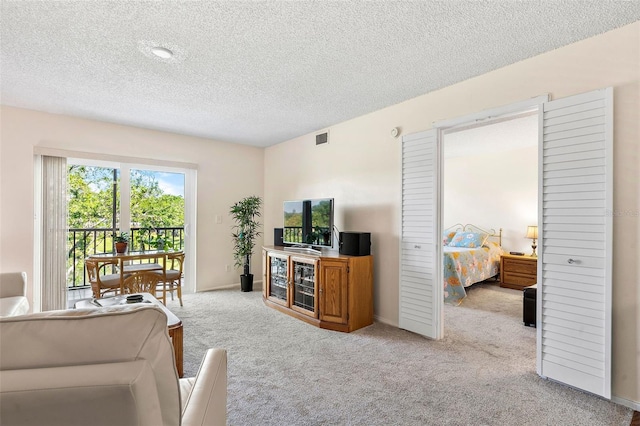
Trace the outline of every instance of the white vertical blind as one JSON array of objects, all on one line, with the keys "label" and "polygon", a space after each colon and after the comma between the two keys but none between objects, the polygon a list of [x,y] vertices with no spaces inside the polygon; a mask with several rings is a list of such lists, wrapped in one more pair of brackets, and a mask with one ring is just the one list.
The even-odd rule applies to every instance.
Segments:
[{"label": "white vertical blind", "polygon": [[545,103],[541,118],[541,189],[540,244],[542,248],[539,261],[538,313],[539,317],[538,342],[539,374],[607,398],[611,396],[611,265],[612,254],[611,216],[606,213],[612,209],[612,89],[605,89]]},{"label": "white vertical blind", "polygon": [[[185,254],[184,277],[183,290],[190,292],[194,292],[197,290],[196,285],[196,228],[196,207],[197,171],[194,169],[184,169],[185,176],[184,199],[184,218],[185,244],[184,248]],[[260,262],[265,261],[261,257]],[[261,285],[266,285],[266,282]]]},{"label": "white vertical blind", "polygon": [[42,156],[42,191],[43,195],[42,208],[42,225],[43,233],[42,237],[41,274],[41,311],[66,309],[66,293],[67,289],[66,280],[67,250],[66,244],[67,240],[67,165],[66,158],[46,156]]},{"label": "white vertical blind", "polygon": [[440,240],[437,236],[439,212],[438,202],[439,198],[439,167],[438,130],[432,130],[403,137],[402,150],[402,214],[400,260],[399,327],[417,333],[436,339],[441,337],[441,312],[442,292],[440,254]]}]

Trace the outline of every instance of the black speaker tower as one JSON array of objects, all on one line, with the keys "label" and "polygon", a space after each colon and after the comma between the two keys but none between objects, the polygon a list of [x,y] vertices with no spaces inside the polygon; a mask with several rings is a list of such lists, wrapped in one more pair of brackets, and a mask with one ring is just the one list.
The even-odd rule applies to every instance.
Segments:
[{"label": "black speaker tower", "polygon": [[356,256],[365,256],[370,255],[371,237],[371,233],[365,232],[339,232],[339,252],[340,254]]},{"label": "black speaker tower", "polygon": [[283,228],[274,228],[274,245],[277,246],[284,246],[283,237]]}]

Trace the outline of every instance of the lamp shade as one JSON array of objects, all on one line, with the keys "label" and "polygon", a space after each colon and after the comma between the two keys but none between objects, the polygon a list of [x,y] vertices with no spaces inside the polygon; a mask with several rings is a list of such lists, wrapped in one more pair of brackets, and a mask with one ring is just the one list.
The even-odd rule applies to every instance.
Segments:
[{"label": "lamp shade", "polygon": [[526,236],[526,238],[533,239],[537,239],[538,237],[538,227],[536,226],[528,226]]}]

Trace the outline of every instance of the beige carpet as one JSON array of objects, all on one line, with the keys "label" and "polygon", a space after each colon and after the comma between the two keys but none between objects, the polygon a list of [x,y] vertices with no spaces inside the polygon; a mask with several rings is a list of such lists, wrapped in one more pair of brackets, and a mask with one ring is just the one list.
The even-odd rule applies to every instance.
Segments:
[{"label": "beige carpet", "polygon": [[632,410],[559,384],[539,378],[535,372],[535,329],[522,326],[521,293],[491,284],[483,284],[469,288],[469,295],[459,307],[445,306],[445,339],[433,341],[379,322],[350,334],[321,330],[264,306],[260,292],[243,293],[236,289],[184,295],[184,308],[175,301],[167,305],[183,320],[185,337],[185,377],[195,375],[206,347],[220,347],[228,349],[228,425],[582,425],[628,425],[632,416]]}]

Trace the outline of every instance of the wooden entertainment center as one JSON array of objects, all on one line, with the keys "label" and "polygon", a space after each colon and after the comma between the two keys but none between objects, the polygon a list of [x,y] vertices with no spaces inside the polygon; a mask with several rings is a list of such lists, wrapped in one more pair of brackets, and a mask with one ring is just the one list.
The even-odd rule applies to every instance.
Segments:
[{"label": "wooden entertainment center", "polygon": [[373,324],[373,256],[353,256],[341,255],[336,252],[325,252],[318,254],[303,251],[295,252],[280,246],[263,247],[263,300],[266,305],[320,328],[344,332],[349,332]]}]

